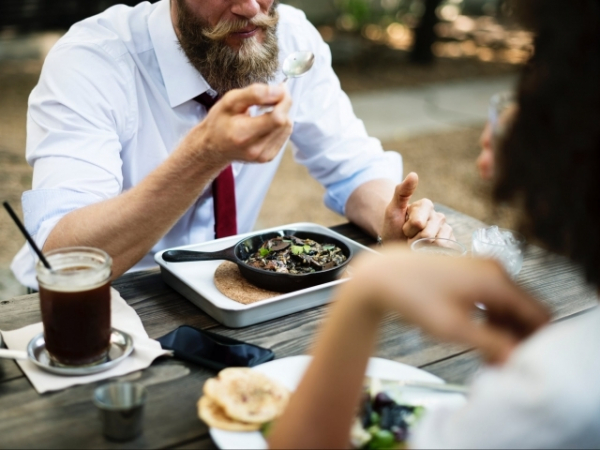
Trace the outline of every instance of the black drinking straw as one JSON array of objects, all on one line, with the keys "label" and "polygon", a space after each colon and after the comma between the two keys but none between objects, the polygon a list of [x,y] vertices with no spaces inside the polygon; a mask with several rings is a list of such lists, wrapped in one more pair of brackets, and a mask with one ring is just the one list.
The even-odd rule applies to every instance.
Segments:
[{"label": "black drinking straw", "polygon": [[3,205],[26,239],[38,256],[44,265],[47,269],[52,270],[50,265],[43,254],[27,231],[22,223],[15,213],[14,211],[7,201],[3,201]]}]

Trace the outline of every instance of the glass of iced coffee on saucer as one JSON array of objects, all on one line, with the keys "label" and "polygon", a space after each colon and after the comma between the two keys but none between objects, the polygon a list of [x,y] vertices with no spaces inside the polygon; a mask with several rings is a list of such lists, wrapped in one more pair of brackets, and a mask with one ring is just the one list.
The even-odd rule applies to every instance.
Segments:
[{"label": "glass of iced coffee on saucer", "polygon": [[85,247],[72,247],[53,250],[45,255],[52,269],[48,269],[39,261],[36,268],[46,349],[53,364],[60,366],[76,367],[99,364],[105,361],[110,347],[111,325],[111,314],[110,283],[112,260],[108,254],[100,249]]}]

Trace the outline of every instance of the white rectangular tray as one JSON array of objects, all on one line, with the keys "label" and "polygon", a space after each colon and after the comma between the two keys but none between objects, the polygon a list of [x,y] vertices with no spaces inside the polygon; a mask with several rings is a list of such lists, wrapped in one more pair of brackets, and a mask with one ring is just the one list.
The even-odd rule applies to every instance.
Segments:
[{"label": "white rectangular tray", "polygon": [[[155,261],[159,264],[164,281],[181,294],[219,322],[231,328],[239,328],[329,303],[333,287],[347,280],[343,279],[284,294],[248,305],[241,304],[228,298],[217,289],[213,280],[215,271],[223,260],[180,263],[170,263],[162,260],[162,253],[170,248],[155,254]],[[331,236],[343,241],[353,250],[354,255],[364,251],[375,251],[325,227],[314,223],[295,223],[249,233],[229,237],[203,243],[179,247],[177,249],[204,251],[217,251],[231,246],[248,236],[284,229],[319,233]]]}]

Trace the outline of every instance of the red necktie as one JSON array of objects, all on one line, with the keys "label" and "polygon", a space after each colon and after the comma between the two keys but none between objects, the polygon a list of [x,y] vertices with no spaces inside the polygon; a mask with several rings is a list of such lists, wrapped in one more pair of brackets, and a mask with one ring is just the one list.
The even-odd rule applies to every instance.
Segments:
[{"label": "red necktie", "polygon": [[[230,236],[237,234],[236,203],[234,178],[231,164],[229,165],[214,180],[212,184],[215,224],[215,237],[220,238]],[[208,111],[219,99],[218,95],[212,95],[207,91],[195,98],[196,101],[204,105]]]}]

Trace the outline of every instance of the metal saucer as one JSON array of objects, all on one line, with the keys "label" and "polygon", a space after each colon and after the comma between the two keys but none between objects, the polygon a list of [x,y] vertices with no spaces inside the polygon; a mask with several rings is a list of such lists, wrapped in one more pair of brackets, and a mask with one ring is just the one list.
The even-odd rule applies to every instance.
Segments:
[{"label": "metal saucer", "polygon": [[95,364],[82,366],[60,366],[55,364],[51,359],[46,349],[43,332],[37,335],[28,343],[27,351],[29,360],[42,369],[46,371],[61,375],[73,376],[82,375],[88,375],[108,370],[118,364],[131,354],[133,350],[133,339],[129,334],[112,328],[110,339],[110,347],[106,359]]}]

